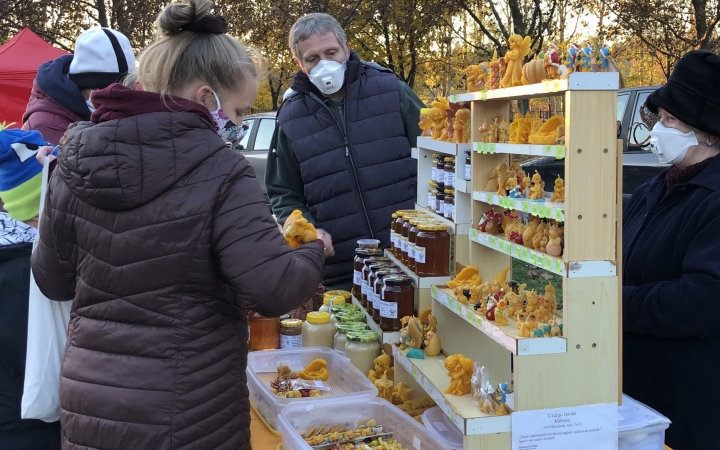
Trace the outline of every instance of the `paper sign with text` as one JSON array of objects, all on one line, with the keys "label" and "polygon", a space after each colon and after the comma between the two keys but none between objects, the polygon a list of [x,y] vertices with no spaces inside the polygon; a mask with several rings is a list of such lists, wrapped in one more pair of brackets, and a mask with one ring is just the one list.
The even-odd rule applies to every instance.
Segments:
[{"label": "paper sign with text", "polygon": [[523,412],[512,412],[512,450],[612,450],[618,448],[618,406],[614,404],[597,404],[592,405],[553,409],[538,410]]}]

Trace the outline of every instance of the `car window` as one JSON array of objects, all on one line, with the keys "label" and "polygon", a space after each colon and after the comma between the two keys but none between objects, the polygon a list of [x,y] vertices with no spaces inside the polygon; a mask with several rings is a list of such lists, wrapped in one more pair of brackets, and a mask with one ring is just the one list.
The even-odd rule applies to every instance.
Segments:
[{"label": "car window", "polygon": [[617,126],[617,138],[620,138],[622,133],[622,125],[623,119],[627,105],[630,95],[629,93],[622,93],[618,94],[617,101],[617,110],[616,114]]},{"label": "car window", "polygon": [[248,146],[248,142],[249,140],[256,122],[255,119],[243,119],[243,125],[248,127],[246,133],[243,138],[239,143],[238,148],[242,150],[247,150]]},{"label": "car window", "polygon": [[275,119],[261,119],[260,122],[255,140],[254,149],[255,151],[264,150],[269,150],[272,137],[275,127]]},{"label": "car window", "polygon": [[650,130],[647,125],[643,122],[640,112],[641,107],[645,104],[646,99],[650,95],[652,91],[643,91],[638,93],[634,107],[633,114],[627,137],[628,151],[651,151],[649,146]]}]

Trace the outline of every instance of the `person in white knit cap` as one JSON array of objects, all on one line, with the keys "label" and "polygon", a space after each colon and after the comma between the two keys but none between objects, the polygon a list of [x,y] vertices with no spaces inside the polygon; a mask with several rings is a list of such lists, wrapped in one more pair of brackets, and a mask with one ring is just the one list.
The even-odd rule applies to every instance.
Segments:
[{"label": "person in white knit cap", "polygon": [[33,87],[29,103],[23,118],[23,130],[38,130],[48,142],[56,145],[71,123],[89,119],[94,108],[90,100],[91,90],[104,88],[115,82],[119,82],[128,74],[136,71],[134,54],[128,38],[120,32],[107,28],[93,27],[80,34],[75,43],[75,54],[65,55],[40,65]]}]

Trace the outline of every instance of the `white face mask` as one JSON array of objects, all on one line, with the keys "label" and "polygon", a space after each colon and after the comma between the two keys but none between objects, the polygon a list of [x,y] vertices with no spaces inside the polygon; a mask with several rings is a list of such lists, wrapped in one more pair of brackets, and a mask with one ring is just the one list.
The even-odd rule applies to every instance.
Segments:
[{"label": "white face mask", "polygon": [[685,157],[690,147],[698,145],[697,138],[694,131],[684,133],[673,128],[668,128],[657,122],[652,129],[650,141],[652,150],[658,157],[659,161],[664,164],[679,164]]},{"label": "white face mask", "polygon": [[328,95],[334,94],[340,90],[344,82],[344,76],[346,68],[346,64],[341,64],[335,61],[329,60],[320,60],[316,66],[311,70],[308,76],[310,80],[323,94]]}]

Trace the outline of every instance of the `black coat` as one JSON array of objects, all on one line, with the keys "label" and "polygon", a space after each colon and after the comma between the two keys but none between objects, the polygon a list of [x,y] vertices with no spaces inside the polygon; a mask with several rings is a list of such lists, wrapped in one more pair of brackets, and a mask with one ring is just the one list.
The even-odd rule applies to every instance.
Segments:
[{"label": "black coat", "polygon": [[706,450],[719,447],[716,429],[717,408],[720,403],[720,388],[715,379],[720,363],[720,241],[720,156],[688,183],[677,185],[665,196],[665,180],[666,170],[639,187],[624,210],[623,241],[623,384],[624,392],[664,414],[673,422],[666,434],[666,443],[675,450]]},{"label": "black coat", "polygon": [[11,245],[0,245],[0,450],[49,450],[60,449],[60,431],[59,422],[48,423],[38,420],[20,420],[20,409],[24,382],[27,340],[28,306],[30,271],[30,258],[32,247],[30,242]]}]

